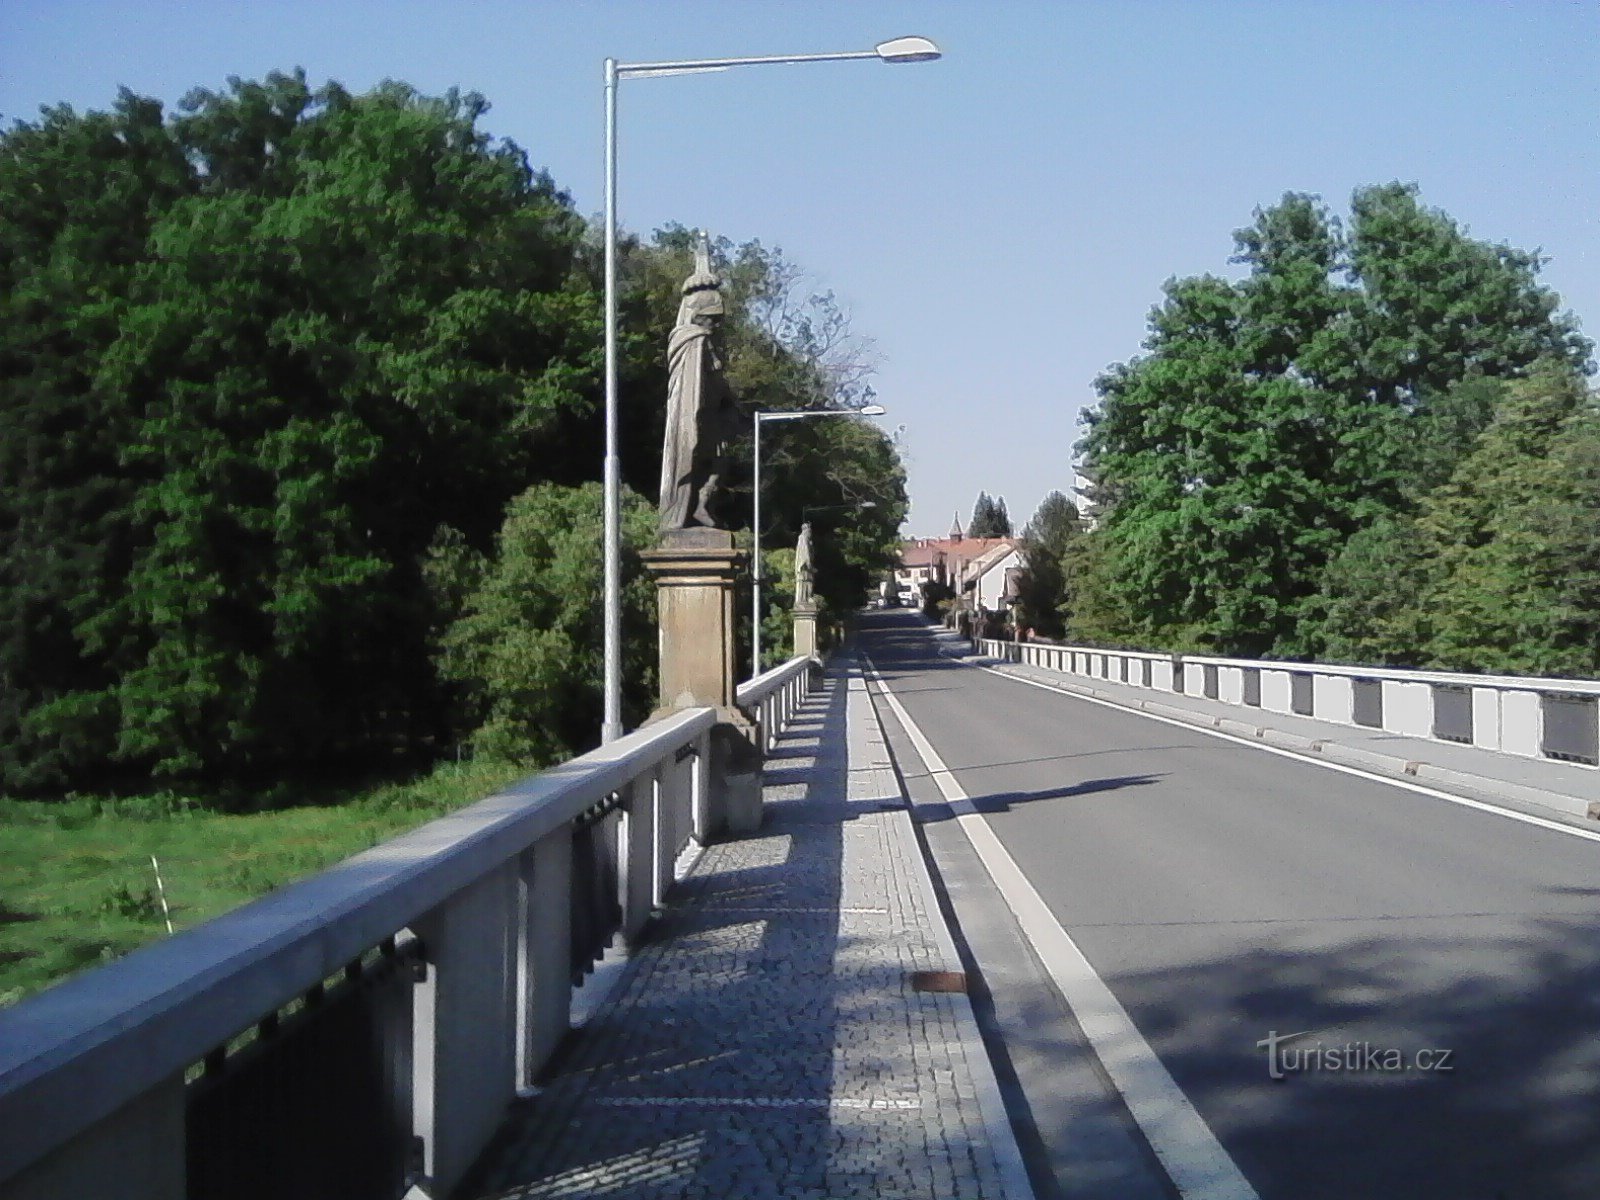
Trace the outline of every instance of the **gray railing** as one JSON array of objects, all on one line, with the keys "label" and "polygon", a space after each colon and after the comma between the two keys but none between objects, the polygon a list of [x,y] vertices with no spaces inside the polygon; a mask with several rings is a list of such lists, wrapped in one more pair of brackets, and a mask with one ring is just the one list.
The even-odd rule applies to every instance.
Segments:
[{"label": "gray railing", "polygon": [[1543,757],[1592,766],[1600,764],[1600,681],[1481,675],[1170,654],[981,639],[973,644],[984,653],[1002,660],[1039,666],[1066,674],[1209,698],[1232,704],[1373,728],[1411,737],[1434,738],[1527,757]]},{"label": "gray railing", "polygon": [[814,657],[796,657],[740,685],[735,693],[738,707],[757,718],[761,733],[763,751],[769,750],[811,687],[815,674],[821,669],[821,659]]},{"label": "gray railing", "polygon": [[[717,714],[707,707],[679,713],[308,879],[0,1012],[0,1197],[113,1196],[164,1199],[282,1195],[392,1200],[414,1184],[440,1195],[455,1185],[568,1029],[573,985],[616,934],[635,939],[674,879],[674,862],[692,837],[704,842],[720,821],[709,739]],[[797,701],[790,682],[810,669],[776,683],[781,722]]]}]

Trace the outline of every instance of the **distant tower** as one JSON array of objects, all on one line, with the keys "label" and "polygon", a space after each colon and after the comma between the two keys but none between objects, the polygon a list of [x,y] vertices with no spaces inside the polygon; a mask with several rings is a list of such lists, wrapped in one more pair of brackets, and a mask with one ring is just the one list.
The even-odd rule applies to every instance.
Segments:
[{"label": "distant tower", "polygon": [[948,536],[949,540],[958,541],[963,540],[963,533],[960,522],[959,515],[959,509],[954,514],[951,530]]}]

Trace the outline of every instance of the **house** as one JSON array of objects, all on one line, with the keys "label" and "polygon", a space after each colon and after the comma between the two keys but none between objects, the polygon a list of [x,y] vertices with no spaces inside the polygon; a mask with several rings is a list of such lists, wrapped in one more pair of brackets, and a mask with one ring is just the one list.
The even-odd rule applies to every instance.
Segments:
[{"label": "house", "polygon": [[926,585],[935,583],[950,587],[957,595],[992,611],[1007,605],[1014,588],[1007,588],[1007,571],[1021,566],[1020,543],[1018,538],[973,538],[964,536],[957,516],[947,537],[916,539],[903,542],[899,567],[895,573],[895,585],[898,590],[909,589],[920,598]]},{"label": "house", "polygon": [[956,587],[958,596],[970,597],[973,607],[994,613],[1008,607],[1015,593],[1016,574],[1022,565],[1020,546],[1016,538],[982,539],[990,544],[977,555],[963,562]]}]

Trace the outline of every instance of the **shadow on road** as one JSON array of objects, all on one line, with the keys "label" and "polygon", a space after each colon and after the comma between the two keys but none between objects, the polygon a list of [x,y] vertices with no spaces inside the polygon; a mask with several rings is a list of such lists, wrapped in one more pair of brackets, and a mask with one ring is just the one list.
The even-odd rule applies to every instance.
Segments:
[{"label": "shadow on road", "polygon": [[[1263,1200],[1333,1200],[1448,1196],[1455,1200],[1577,1200],[1600,1194],[1600,882],[1598,847],[1555,835],[1530,841],[1508,827],[1496,840],[1463,843],[1433,909],[1422,899],[1392,911],[1377,897],[1356,916],[1332,911],[1258,921],[1180,920],[1069,926],[1185,1095],[1191,1100]],[[922,679],[939,688],[962,665],[937,653],[922,622],[900,617],[862,620],[866,649],[897,693],[912,697]],[[1254,880],[1277,880],[1284,912],[1295,910],[1296,888],[1314,889],[1339,858],[1317,844],[1297,845],[1285,835],[1290,860],[1239,868],[1241,895]],[[1152,772],[1028,792],[997,792],[971,801],[986,815],[1035,802],[1153,784],[1163,776]],[[1017,1060],[1062,1054],[1062,1037],[1045,998],[1037,1002],[1037,1018],[1007,1033],[1007,1050]],[[1186,848],[1154,825],[1147,842],[1131,841],[1130,863],[1164,864],[1181,896]],[[1281,1081],[1270,1078],[1266,1038],[1304,1033],[1283,1046],[1306,1053]],[[1075,1114],[1049,1111],[1049,1096],[1030,1098],[1043,1135]],[[1052,763],[1078,756],[992,754],[993,760]],[[1418,1051],[1449,1051],[1444,1070],[1423,1069]],[[981,760],[985,748],[975,736],[954,751]],[[918,805],[919,818],[944,819],[940,805]]]},{"label": "shadow on road", "polygon": [[[968,801],[977,812],[987,814],[1008,812],[1015,806],[1041,801],[1091,795],[1151,784],[1164,776],[1156,774],[1090,780],[1071,785],[1031,792],[1006,792],[970,797]],[[947,820],[954,815],[949,804],[917,805],[917,817],[923,821]]]}]

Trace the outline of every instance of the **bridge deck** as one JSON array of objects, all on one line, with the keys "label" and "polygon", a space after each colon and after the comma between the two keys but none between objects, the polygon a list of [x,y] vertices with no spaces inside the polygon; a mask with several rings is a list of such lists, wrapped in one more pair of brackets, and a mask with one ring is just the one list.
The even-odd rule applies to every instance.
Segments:
[{"label": "bridge deck", "polygon": [[831,671],[768,760],[765,821],[759,835],[710,846],[679,886],[648,943],[627,962],[616,988],[559,1055],[537,1097],[519,1103],[460,1195],[477,1197],[634,1196],[849,1197],[1020,1197],[1029,1191],[966,996],[916,989],[914,972],[961,970],[939,911],[880,728],[853,662]]}]

